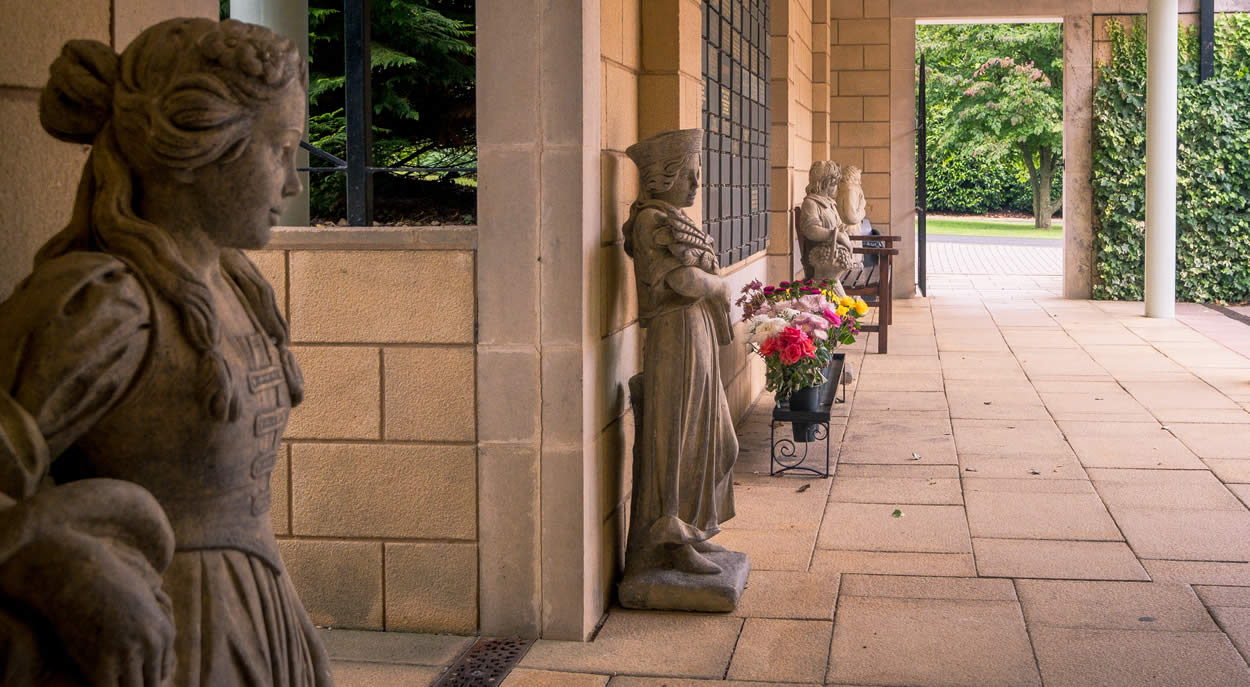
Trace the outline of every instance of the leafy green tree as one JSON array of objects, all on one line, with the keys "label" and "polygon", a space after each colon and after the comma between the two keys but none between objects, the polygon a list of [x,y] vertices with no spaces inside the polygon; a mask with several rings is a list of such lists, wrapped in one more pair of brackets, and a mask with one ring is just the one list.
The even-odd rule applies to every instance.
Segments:
[{"label": "leafy green tree", "polygon": [[[929,168],[939,170],[936,189],[944,202],[952,206],[968,202],[966,210],[1013,209],[1032,210],[1038,227],[1050,226],[1050,218],[1061,203],[1054,197],[1061,186],[1062,58],[1060,25],[1054,24],[990,24],[981,25],[926,25],[917,28],[917,53],[925,55],[928,78]],[[1016,192],[1010,176],[1019,176],[1022,192]],[[1017,197],[1026,194],[1032,199],[1021,207]],[[1014,170],[1004,178],[1003,167]],[[1046,143],[1045,154],[1038,143]]]},{"label": "leafy green tree", "polygon": [[[374,166],[476,167],[474,33],[472,24],[474,9],[473,0],[372,0],[371,55]],[[310,143],[339,157],[346,155],[346,132],[343,51],[343,0],[310,0]],[[313,215],[334,214],[344,200],[344,181],[341,174],[323,174],[312,182]],[[414,180],[453,182],[473,186],[475,174],[448,171],[434,174],[396,174]]]},{"label": "leafy green tree", "polygon": [[[474,0],[371,0],[371,67],[373,110],[373,165],[396,167],[472,168],[476,166]],[[342,159],[346,154],[345,81],[342,7],[345,0],[309,0],[310,83],[309,90],[310,143]],[[442,187],[440,195],[455,194],[450,182],[462,188],[475,186],[475,173],[449,171],[431,174],[397,172],[375,179],[378,205],[396,201],[397,197],[414,195],[414,182],[431,182]],[[340,213],[345,199],[345,181],[341,173],[315,173],[310,185],[313,216],[324,217]],[[220,17],[229,17],[229,0],[220,0]],[[312,155],[312,166],[325,166],[325,161]]]},{"label": "leafy green tree", "polygon": [[969,86],[953,109],[955,124],[948,133],[951,144],[978,146],[1013,146],[1028,172],[1033,198],[1033,210],[1036,228],[1048,228],[1058,200],[1051,197],[1051,187],[1062,150],[1062,101],[1049,77],[1031,63],[1019,64],[1009,57],[989,59],[972,74]]}]

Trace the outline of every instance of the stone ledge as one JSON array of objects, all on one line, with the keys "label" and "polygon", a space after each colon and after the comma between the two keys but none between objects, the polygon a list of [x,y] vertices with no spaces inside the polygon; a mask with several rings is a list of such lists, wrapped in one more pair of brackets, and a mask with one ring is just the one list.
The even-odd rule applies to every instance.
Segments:
[{"label": "stone ledge", "polygon": [[468,225],[450,226],[319,227],[274,227],[271,240],[265,249],[270,250],[429,250],[476,251],[478,230],[476,226]]}]

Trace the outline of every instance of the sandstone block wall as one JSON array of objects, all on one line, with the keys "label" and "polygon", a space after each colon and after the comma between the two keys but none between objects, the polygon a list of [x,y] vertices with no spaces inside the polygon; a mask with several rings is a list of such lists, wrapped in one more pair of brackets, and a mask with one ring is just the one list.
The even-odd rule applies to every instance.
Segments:
[{"label": "sandstone block wall", "polygon": [[[306,378],[306,401],[291,413],[282,454],[273,476],[273,522],[284,560],[315,624],[335,627],[402,631],[472,633],[478,629],[478,511],[475,336],[475,227],[439,229],[276,230],[271,249],[250,254],[267,276],[290,322],[294,352]],[[369,249],[370,240],[409,246]]]}]

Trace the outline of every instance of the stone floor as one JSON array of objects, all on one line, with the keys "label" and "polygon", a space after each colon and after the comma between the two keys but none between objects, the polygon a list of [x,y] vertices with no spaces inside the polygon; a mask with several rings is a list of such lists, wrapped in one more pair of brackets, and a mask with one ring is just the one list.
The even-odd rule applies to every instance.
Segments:
[{"label": "stone floor", "polygon": [[[1250,397],[1250,327],[1207,309],[1182,307],[1177,321],[1143,319],[1141,304],[1061,300],[1046,278],[1006,278],[998,283],[946,276],[930,298],[897,302],[889,355],[877,355],[870,336],[849,349],[859,378],[833,419],[835,474],[830,480],[769,476],[769,398],[762,398],[741,430],[742,450],[735,479],[738,515],[716,540],[750,555],[753,568],[740,608],[727,616],[612,610],[593,643],[538,641],[504,686],[693,687],[697,685],[837,685],[1218,687],[1250,684]],[[425,685],[472,640],[458,637],[386,635],[328,631],[339,685]]]}]

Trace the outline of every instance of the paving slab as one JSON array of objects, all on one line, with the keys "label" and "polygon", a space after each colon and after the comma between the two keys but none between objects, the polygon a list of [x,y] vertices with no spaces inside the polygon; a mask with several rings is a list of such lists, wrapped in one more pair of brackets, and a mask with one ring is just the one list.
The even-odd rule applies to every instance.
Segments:
[{"label": "paving slab", "polygon": [[375,687],[379,685],[430,685],[442,672],[442,668],[434,667],[387,663],[331,661],[331,671],[336,687]]},{"label": "paving slab", "polygon": [[[956,447],[950,421],[945,415],[923,414],[900,412],[885,412],[869,416],[853,416],[848,424],[839,455],[839,463],[903,464],[942,464],[955,465],[957,461]],[[921,459],[916,461],[913,454],[921,455]]]},{"label": "paving slab", "polygon": [[743,595],[732,615],[744,617],[819,620],[833,620],[840,578],[836,572],[763,570],[753,569],[750,573]]},{"label": "paving slab", "polygon": [[1222,483],[1229,484],[1245,484],[1250,483],[1250,459],[1238,459],[1234,460],[1222,459],[1208,459],[1203,461]]},{"label": "paving slab", "polygon": [[872,464],[840,463],[837,468],[835,479],[840,478],[928,479],[960,479],[959,466],[952,464],[936,464],[926,463],[922,456],[920,460],[912,460],[904,464]]},{"label": "paving slab", "polygon": [[945,387],[952,419],[1001,419],[1024,420],[1049,420],[1050,416],[1038,395],[1029,384],[992,385],[973,382],[949,381]]},{"label": "paving slab", "polygon": [[920,553],[830,550],[818,549],[814,554],[811,567],[813,573],[837,574],[842,573],[860,573],[869,574],[967,577],[976,575],[976,568],[972,554]]},{"label": "paving slab", "polygon": [[997,420],[956,418],[951,421],[956,445],[959,454],[997,455],[1005,457],[1040,456],[1058,456],[1075,457],[1059,427],[1049,418],[1034,420]]},{"label": "paving slab", "polygon": [[1250,561],[1250,513],[1245,511],[1211,510],[1179,510],[1161,511],[1152,509],[1118,508],[1112,507],[1112,514],[1128,542],[1139,557],[1157,559],[1232,562]]},{"label": "paving slab", "polygon": [[735,517],[721,524],[723,529],[780,530],[800,528],[816,529],[819,525],[827,498],[824,489],[807,489],[800,492],[801,486],[779,486],[735,485],[734,494]]},{"label": "paving slab", "polygon": [[840,597],[857,597],[1005,601],[1017,601],[1017,596],[1011,580],[968,577],[917,576],[847,574],[843,576]]},{"label": "paving slab", "polygon": [[816,545],[823,549],[941,553],[968,553],[972,552],[964,509],[958,506],[840,503],[827,504],[825,517]]},{"label": "paving slab", "polygon": [[1025,374],[1015,356],[1009,353],[995,354],[985,353],[948,352],[941,355],[942,372],[945,380],[985,381],[989,380],[993,381],[1016,382],[1027,381]]},{"label": "paving slab", "polygon": [[1250,485],[1246,484],[1230,484],[1225,487],[1240,500],[1243,505],[1250,506]]},{"label": "paving slab", "polygon": [[718,615],[633,611],[613,608],[594,642],[537,640],[518,666],[523,668],[602,674],[621,673],[639,675],[669,675],[677,677],[721,678],[728,666],[744,619]]},{"label": "paving slab", "polygon": [[1173,423],[1168,425],[1169,429],[1184,445],[1201,458],[1232,459],[1250,460],[1250,426],[1207,423]]},{"label": "paving slab", "polygon": [[1229,397],[1240,402],[1250,401],[1250,375],[1244,369],[1236,368],[1191,368],[1193,373]]},{"label": "paving slab", "polygon": [[726,676],[730,680],[752,680],[791,683],[818,683],[824,679],[833,625],[832,621],[790,620],[747,618]]},{"label": "paving slab", "polygon": [[1207,607],[1216,606],[1250,608],[1250,588],[1226,586],[1197,585],[1192,588]]},{"label": "paving slab", "polygon": [[1243,408],[1203,409],[1181,408],[1164,408],[1152,409],[1151,411],[1158,421],[1166,425],[1178,423],[1215,423],[1227,425],[1250,425],[1250,414],[1245,407],[1250,404],[1243,404]]},{"label": "paving slab", "polygon": [[1068,333],[1061,329],[1028,327],[1021,328],[1013,327],[1003,327],[1000,332],[1013,352],[1023,349],[1050,348],[1077,349],[1079,345]]},{"label": "paving slab", "polygon": [[997,329],[991,327],[987,329],[965,330],[953,330],[949,329],[939,330],[936,335],[937,345],[939,352],[954,351],[1007,353],[1009,349],[1007,343]]},{"label": "paving slab", "polygon": [[1250,608],[1242,607],[1217,607],[1211,607],[1210,611],[1216,622],[1245,660],[1250,656]]},{"label": "paving slab", "polygon": [[856,377],[855,384],[862,385],[865,390],[901,392],[938,392],[943,391],[943,379],[940,372],[880,372],[864,373]]},{"label": "paving slab", "polygon": [[1051,493],[1000,490],[996,491],[969,491],[964,495],[971,535],[980,538],[1016,539],[1044,539],[1118,541],[1123,539],[1097,494]]},{"label": "paving slab", "polygon": [[1152,409],[1240,409],[1235,402],[1211,386],[1195,377],[1187,381],[1123,381],[1124,388],[1143,405]]},{"label": "paving slab", "polygon": [[1105,378],[1109,373],[1107,369],[1100,365],[1088,354],[1083,350],[1057,349],[1021,349],[1016,352],[1019,364],[1029,378],[1034,380],[1057,377],[1084,377]]},{"label": "paving slab", "polygon": [[610,676],[585,673],[578,673],[536,670],[519,668],[513,670],[500,684],[504,687],[603,687],[608,684]]},{"label": "paving slab", "polygon": [[834,630],[827,677],[830,682],[871,685],[923,685],[936,687],[1037,686],[1041,684],[1018,603],[1007,601],[843,597]]},{"label": "paving slab", "polygon": [[1040,481],[1049,480],[1081,480],[1086,478],[1085,471],[1074,455],[1038,455],[1019,457],[1003,457],[999,454],[987,455],[961,453],[959,457],[962,472],[965,477],[1024,479]]},{"label": "paving slab", "polygon": [[716,543],[731,550],[746,553],[749,558],[752,570],[783,570],[806,571],[809,566],[816,539],[816,531],[812,529],[795,529],[775,530],[724,529],[716,537]]},{"label": "paving slab", "polygon": [[938,356],[934,355],[922,356],[908,356],[891,353],[884,356],[866,356],[858,373],[866,377],[870,377],[880,374],[926,374],[941,373],[942,367]]},{"label": "paving slab", "polygon": [[1118,323],[1098,324],[1100,325],[1074,326],[1066,328],[1066,333],[1074,340],[1083,346],[1090,345],[1140,345],[1144,341],[1136,333]]},{"label": "paving slab", "polygon": [[857,391],[852,409],[852,415],[890,411],[933,411],[945,413],[947,409],[945,393],[938,391],[929,392],[883,391],[861,389]]},{"label": "paving slab", "polygon": [[835,477],[829,500],[841,502],[879,503],[888,502],[902,504],[958,505],[964,504],[959,478],[935,478],[847,477],[839,474]]},{"label": "paving slab", "polygon": [[1203,470],[1150,470],[1089,468],[1087,472],[1104,503],[1111,508],[1145,508],[1163,510],[1221,510],[1244,511],[1244,507],[1237,497],[1210,472]]},{"label": "paving slab", "polygon": [[1072,392],[1041,392],[1040,396],[1051,416],[1056,420],[1083,421],[1095,416],[1102,422],[1151,422],[1155,420],[1155,416],[1132,396],[1122,390],[1114,391]]},{"label": "paving slab", "polygon": [[1201,585],[1221,585],[1250,587],[1250,564],[1237,562],[1216,562],[1160,560],[1142,559],[1141,563],[1155,582],[1171,582]]},{"label": "paving slab", "polygon": [[1083,479],[1052,479],[1042,480],[1026,478],[986,478],[965,476],[963,480],[964,492],[1020,493],[1043,494],[1094,495],[1096,493],[1091,483]]},{"label": "paving slab", "polygon": [[475,639],[464,636],[328,629],[320,629],[318,633],[331,660],[355,662],[398,663],[432,666],[443,666],[451,664]]},{"label": "paving slab", "polygon": [[1093,580],[1150,580],[1147,572],[1129,547],[1123,542],[1060,541],[1046,540],[993,539],[973,538],[976,566],[980,576],[991,577]]},{"label": "paving slab", "polygon": [[[663,678],[627,676],[615,676],[609,683],[609,687],[768,687],[777,687],[777,682],[768,682],[725,680],[677,679],[667,677]],[[804,683],[795,683],[795,687],[799,687]],[[821,683],[808,683],[816,686]]]},{"label": "paving slab", "polygon": [[1157,423],[1115,423],[1060,421],[1059,425],[1084,467],[1135,468],[1203,469],[1203,463],[1177,439]]},{"label": "paving slab", "polygon": [[1213,632],[1218,630],[1200,599],[1188,585],[1163,583],[1032,580],[1019,580],[1016,584],[1026,619],[1031,627],[1041,625],[1072,628],[1153,631]]},{"label": "paving slab", "polygon": [[1217,632],[1155,632],[1076,629],[1039,626],[1029,628],[1046,687],[1206,687],[1250,684],[1250,671],[1227,637]]}]

